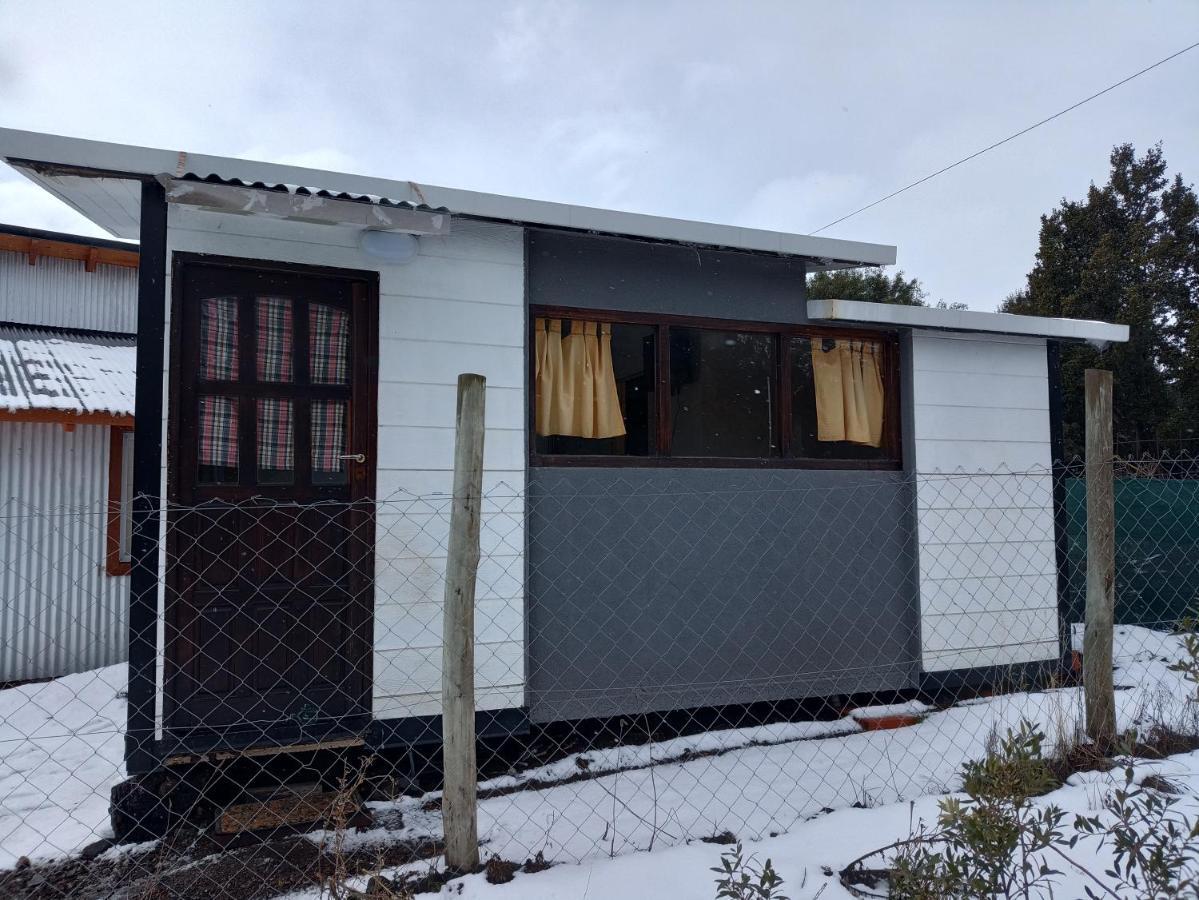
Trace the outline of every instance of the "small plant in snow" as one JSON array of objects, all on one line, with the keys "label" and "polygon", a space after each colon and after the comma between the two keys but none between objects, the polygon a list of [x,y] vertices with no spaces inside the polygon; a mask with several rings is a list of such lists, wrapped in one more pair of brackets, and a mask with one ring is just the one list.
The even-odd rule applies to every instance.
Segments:
[{"label": "small plant in snow", "polygon": [[770,859],[759,869],[753,856],[745,858],[742,845],[739,840],[733,848],[721,856],[721,866],[710,869],[718,875],[716,900],[789,900],[780,892],[784,882],[775,870]]},{"label": "small plant in snow", "polygon": [[1038,808],[1031,800],[1057,785],[1042,751],[1045,735],[1025,720],[1015,732],[1009,731],[992,753],[981,760],[966,763],[962,774],[967,800],[951,797],[940,802],[939,833],[924,834],[901,847],[892,867],[891,897],[912,900],[927,898],[1034,897],[1059,874],[1040,858],[1040,852],[1066,840],[1061,826],[1066,814],[1054,806]]},{"label": "small plant in snow", "polygon": [[[1130,764],[1124,771],[1125,779],[1123,787],[1116,789],[1106,800],[1104,806],[1114,817],[1114,822],[1106,823],[1099,817],[1078,817],[1075,823],[1076,837],[1070,841],[1072,847],[1081,836],[1100,836],[1100,846],[1110,841],[1115,855],[1115,865],[1104,873],[1121,889],[1134,892],[1134,896],[1148,898],[1194,896],[1199,894],[1199,820],[1193,823],[1175,809],[1180,799],[1167,793],[1165,783],[1146,779],[1136,786],[1133,769]],[[1102,897],[1087,887],[1088,897]]]},{"label": "small plant in snow", "polygon": [[1169,666],[1170,671],[1178,672],[1193,685],[1193,695],[1190,699],[1192,703],[1199,703],[1199,623],[1193,617],[1188,617],[1179,622],[1179,634],[1182,638],[1183,646],[1186,656],[1181,660],[1177,661]]}]

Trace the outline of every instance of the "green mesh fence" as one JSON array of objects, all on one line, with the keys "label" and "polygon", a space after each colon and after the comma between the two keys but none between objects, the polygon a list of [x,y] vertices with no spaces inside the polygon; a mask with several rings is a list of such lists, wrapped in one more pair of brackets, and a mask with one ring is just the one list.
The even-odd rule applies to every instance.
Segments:
[{"label": "green mesh fence", "polygon": [[[1117,624],[1158,626],[1173,623],[1190,614],[1199,613],[1199,479],[1117,478],[1115,482],[1116,525],[1116,620]],[[1068,546],[1067,561],[1067,595],[1070,622],[1083,622],[1086,586],[1086,511],[1085,478],[1066,478],[1065,483],[1065,511]]]}]

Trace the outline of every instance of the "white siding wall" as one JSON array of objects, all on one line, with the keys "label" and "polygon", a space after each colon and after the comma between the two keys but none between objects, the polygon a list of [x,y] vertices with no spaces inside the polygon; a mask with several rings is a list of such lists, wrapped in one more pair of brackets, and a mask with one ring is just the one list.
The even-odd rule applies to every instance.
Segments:
[{"label": "white siding wall", "polygon": [[[440,238],[422,237],[420,255],[406,266],[387,265],[357,249],[357,230],[173,208],[169,208],[169,250],[380,271],[380,347],[377,480],[378,512],[374,678],[374,716],[381,719],[440,713],[441,623],[448,503],[415,503],[406,498],[451,492],[456,380],[461,372],[482,373],[488,381],[484,489],[521,495],[524,487],[524,281],[522,229],[516,227],[455,221],[453,234]],[[524,705],[523,503],[491,501],[484,508],[482,539],[484,557],[479,580],[476,653],[479,709]]]},{"label": "white siding wall", "polygon": [[126,659],[128,578],[105,573],[109,429],[105,426],[77,426],[73,433],[56,424],[0,422],[0,682],[51,677],[117,663]]},{"label": "white siding wall", "polygon": [[915,458],[920,549],[921,616],[923,667],[927,672],[1053,659],[1059,653],[1046,341],[1004,336],[916,332],[913,339]]},{"label": "white siding wall", "polygon": [[25,254],[0,250],[0,321],[91,330],[136,333],[137,269],[99,264],[93,273],[86,272],[84,261],[42,257],[31,267]]}]

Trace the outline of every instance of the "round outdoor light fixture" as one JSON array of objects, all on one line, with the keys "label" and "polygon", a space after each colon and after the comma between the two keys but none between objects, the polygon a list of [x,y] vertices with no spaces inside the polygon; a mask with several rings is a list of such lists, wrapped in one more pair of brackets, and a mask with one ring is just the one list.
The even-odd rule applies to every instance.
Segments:
[{"label": "round outdoor light fixture", "polygon": [[359,246],[367,255],[395,264],[404,264],[409,262],[419,253],[419,240],[417,236],[409,233],[372,230],[366,230],[360,235]]}]

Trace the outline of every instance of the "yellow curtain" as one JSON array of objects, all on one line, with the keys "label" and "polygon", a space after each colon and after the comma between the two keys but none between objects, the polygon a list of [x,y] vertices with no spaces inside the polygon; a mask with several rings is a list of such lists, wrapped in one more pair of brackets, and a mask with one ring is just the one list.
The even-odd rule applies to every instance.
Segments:
[{"label": "yellow curtain", "polygon": [[810,342],[817,414],[817,440],[822,441],[844,441],[846,435],[840,341],[827,351],[823,349],[823,339],[813,338]]},{"label": "yellow curtain", "polygon": [[867,341],[859,343],[857,357],[860,367],[860,380],[864,396],[867,431],[867,438],[864,443],[875,448],[882,445],[885,404],[881,357],[882,349],[878,342]]},{"label": "yellow curtain", "polygon": [[535,431],[540,436],[559,435],[594,439],[621,436],[625,434],[612,360],[610,325],[598,326],[596,322],[571,321],[570,333],[563,338],[561,319],[536,319],[535,324]]},{"label": "yellow curtain", "polygon": [[562,391],[560,387],[563,379],[564,365],[562,327],[560,319],[537,320],[537,330],[545,332],[539,340],[543,347],[538,348],[535,341],[535,352],[538,356],[537,362],[535,392],[535,426],[537,434],[544,436],[562,433],[560,429],[571,418],[570,399],[569,391]]},{"label": "yellow curtain", "polygon": [[621,412],[619,396],[613,364],[611,340],[611,324],[600,323],[598,339],[588,344],[589,351],[593,353],[592,362],[592,369],[594,373],[594,423],[593,438],[607,438],[624,436],[626,432]]},{"label": "yellow curtain", "polygon": [[843,441],[876,447],[881,445],[885,403],[879,358],[880,348],[877,342],[837,340],[831,349],[825,351],[823,339],[815,338],[810,341],[817,410],[817,439],[821,441]]},{"label": "yellow curtain", "polygon": [[555,433],[578,437],[594,437],[594,373],[588,345],[596,342],[596,323],[572,321],[570,334],[562,340],[563,356],[563,367],[559,384],[559,392],[567,401],[566,407],[568,411]]}]

